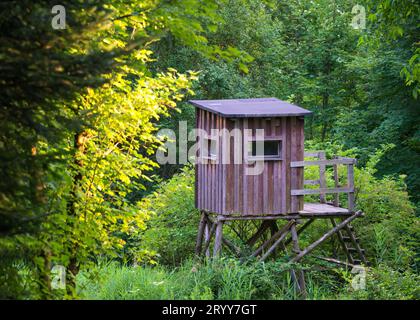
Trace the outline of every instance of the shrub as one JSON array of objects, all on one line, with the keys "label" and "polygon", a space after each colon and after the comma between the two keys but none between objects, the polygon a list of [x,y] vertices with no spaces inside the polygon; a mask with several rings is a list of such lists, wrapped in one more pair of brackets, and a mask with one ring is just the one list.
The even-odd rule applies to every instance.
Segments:
[{"label": "shrub", "polygon": [[194,252],[195,241],[200,215],[194,204],[194,172],[192,167],[187,166],[178,174],[169,180],[161,184],[159,188],[152,194],[143,200],[142,204],[145,210],[150,210],[152,216],[148,223],[147,229],[144,233],[140,244],[143,249],[157,253],[156,258],[160,263],[178,265],[181,261],[191,257]]}]

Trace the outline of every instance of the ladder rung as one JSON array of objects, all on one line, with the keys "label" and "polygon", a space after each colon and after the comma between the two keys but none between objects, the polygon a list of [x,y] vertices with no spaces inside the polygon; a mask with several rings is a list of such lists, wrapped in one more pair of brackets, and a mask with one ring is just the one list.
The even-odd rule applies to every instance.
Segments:
[{"label": "ladder rung", "polygon": [[[354,252],[358,252],[358,250],[356,248],[348,247],[347,250],[350,251]],[[364,249],[360,249],[360,250],[363,254],[365,251]]]},{"label": "ladder rung", "polygon": [[[344,236],[342,237],[344,241],[351,241],[351,238],[347,236]],[[359,238],[355,237],[354,237],[357,242],[359,242]]]}]

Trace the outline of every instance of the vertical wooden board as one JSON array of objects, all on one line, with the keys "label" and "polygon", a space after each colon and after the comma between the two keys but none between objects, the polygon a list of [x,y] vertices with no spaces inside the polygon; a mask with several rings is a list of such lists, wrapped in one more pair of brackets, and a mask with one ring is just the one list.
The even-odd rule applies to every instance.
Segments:
[{"label": "vertical wooden board", "polygon": [[273,168],[273,211],[277,213],[281,212],[282,211],[281,204],[281,168],[282,161],[274,163]]},{"label": "vertical wooden board", "polygon": [[[267,177],[266,181],[267,199],[268,204],[267,207],[268,213],[272,214],[276,213],[274,204],[274,200],[273,193],[275,185],[275,181],[273,175],[273,171],[274,167],[280,163],[280,161],[269,161],[267,164]],[[276,134],[276,127],[275,125],[276,119],[272,118],[269,122],[268,127],[269,125],[269,130],[270,136],[275,136]]]},{"label": "vertical wooden board", "polygon": [[282,158],[283,158],[281,168],[281,205],[282,213],[288,213],[288,208],[287,177],[289,169],[288,154],[289,154],[288,149],[288,143],[287,124],[288,118],[283,117],[281,120],[282,142],[282,147],[283,151]]},{"label": "vertical wooden board", "polygon": [[291,142],[292,137],[291,132],[291,118],[287,116],[286,121],[286,174],[286,183],[285,187],[286,193],[286,212],[289,213],[291,212],[291,170],[290,166],[291,158],[291,146],[292,140]]},{"label": "vertical wooden board", "polygon": [[[233,185],[234,190],[232,190],[234,195],[234,200],[233,211],[236,213],[240,212],[240,179],[239,172],[240,168],[238,164],[235,164],[235,151],[239,146],[240,141],[236,136],[233,140],[231,139],[232,146],[231,149],[233,151],[231,154],[231,159],[230,159],[232,164],[230,166],[234,173],[234,187]],[[233,129],[235,129],[235,131],[239,130],[239,119],[235,119],[233,126]]]},{"label": "vertical wooden board", "polygon": [[[244,164],[243,151],[240,155],[239,164],[236,165],[238,169],[238,182],[239,188],[238,192],[239,212],[244,212],[244,200],[243,196],[244,192],[244,182],[243,178],[244,172]],[[242,148],[239,150],[243,150],[244,146],[243,145],[243,130],[244,124],[243,119],[238,119],[238,127],[241,132],[237,142],[241,144],[240,148]]]},{"label": "vertical wooden board", "polygon": [[[205,187],[205,195],[206,193],[205,200],[205,206],[207,210],[210,210],[210,167],[209,162],[210,161],[206,160],[205,165],[205,173],[206,171],[205,180],[206,180]],[[205,110],[206,118],[206,128],[205,126],[206,135],[209,135],[210,121],[210,113],[206,111]]]},{"label": "vertical wooden board", "polygon": [[[261,213],[260,198],[261,200],[262,195],[260,191],[260,175],[253,175],[253,214],[257,214]],[[259,118],[255,118],[253,119],[254,131],[254,136],[256,136],[257,129],[261,129],[260,120]],[[253,164],[256,168],[257,163]]]},{"label": "vertical wooden board", "polygon": [[[222,202],[223,206],[222,211],[224,213],[226,213],[226,204],[227,198],[226,200],[227,186],[226,188],[227,182],[227,178],[226,174],[227,172],[226,168],[226,164],[224,164],[222,165],[223,187],[223,197]],[[225,129],[227,125],[227,121],[226,118],[223,118],[223,126]],[[223,155],[224,153],[225,157],[228,150],[223,150]]]},{"label": "vertical wooden board", "polygon": [[[270,207],[269,198],[269,188],[273,186],[271,185],[270,187],[268,183],[269,177],[268,175],[269,165],[272,161],[265,161],[264,164],[264,170],[262,176],[262,204],[263,212],[267,214],[271,213],[269,207]],[[263,120],[265,134],[268,137],[272,136],[271,135],[271,119],[269,119]]]},{"label": "vertical wooden board", "polygon": [[[258,198],[258,209],[257,214],[265,213],[264,206],[265,195],[264,192],[264,183],[265,185],[264,178],[264,173],[266,173],[267,168],[266,164],[268,163],[265,160],[263,163],[263,172],[262,172],[257,176],[258,178],[258,192],[257,190]],[[259,122],[259,129],[264,129],[265,132],[266,130],[266,121],[262,118]]]},{"label": "vertical wooden board", "polygon": [[[195,208],[198,208],[198,198],[197,194],[198,184],[198,170],[197,161],[196,164],[194,166],[194,173],[195,177],[194,184],[194,196]],[[195,122],[195,126],[197,129],[199,120],[198,117],[198,108],[196,108],[195,111],[195,117],[196,117]]]},{"label": "vertical wooden board", "polygon": [[247,214],[248,208],[247,210],[248,202],[248,184],[247,177],[245,173],[246,159],[247,142],[247,138],[245,132],[245,131],[248,127],[248,119],[244,118],[243,121],[243,127],[242,132],[243,138],[242,136],[243,151],[242,149],[243,157],[243,161],[241,166],[242,172],[243,190],[242,188],[243,196],[243,208],[242,212],[243,214]]},{"label": "vertical wooden board", "polygon": [[[246,210],[246,214],[253,214],[254,210],[254,196],[253,198],[254,190],[254,177],[251,175],[246,175],[247,191],[247,199]],[[254,133],[254,122],[252,118],[248,119],[248,127],[251,131],[250,132]],[[247,152],[248,140],[246,140],[245,151],[245,155]],[[248,163],[246,163],[247,168],[248,167]]]},{"label": "vertical wooden board", "polygon": [[[222,204],[223,198],[223,186],[224,182],[222,174],[223,153],[223,136],[219,136],[219,149],[218,147],[219,155],[219,160],[217,178],[219,182],[218,187],[218,213],[223,213],[223,202]],[[223,121],[222,117],[219,116],[218,121],[218,126],[221,131],[223,128]]]},{"label": "vertical wooden board", "polygon": [[[220,137],[219,137],[216,142],[216,148],[217,146],[216,153],[217,153],[216,160],[214,164],[214,177],[213,175],[214,181],[214,212],[218,213],[219,197],[218,198],[219,190],[218,188],[219,186],[218,172],[219,166],[219,158],[218,160],[219,155],[218,151],[220,142]],[[214,125],[214,129],[218,129],[219,125],[219,115],[215,114]]]},{"label": "vertical wooden board", "polygon": [[[215,204],[214,198],[215,192],[215,181],[214,177],[215,171],[215,165],[213,160],[211,161],[210,162],[210,208],[211,212],[214,212],[215,210],[214,206]],[[214,120],[215,116],[214,113],[211,113],[210,118],[210,125],[209,132],[211,136],[213,134],[212,129],[214,129]]]},{"label": "vertical wooden board", "polygon": [[[201,199],[200,195],[201,183],[201,170],[199,162],[199,155],[197,151],[196,155],[195,174],[195,207],[201,209]],[[196,129],[200,129],[200,120],[201,122],[200,114],[200,110],[202,109],[196,108]],[[196,143],[200,142],[199,141],[199,137],[196,137]]]},{"label": "vertical wooden board", "polygon": [[[234,170],[233,166],[230,162],[233,155],[234,149],[230,138],[227,134],[224,138],[227,147],[225,160],[226,172],[226,209],[227,213],[232,213],[234,210]],[[226,120],[226,129],[230,131],[231,129],[231,122],[228,120]]]},{"label": "vertical wooden board", "polygon": [[[200,190],[201,204],[201,208],[204,209],[206,208],[205,203],[206,196],[205,193],[206,184],[205,175],[206,175],[205,170],[206,169],[204,164],[203,161],[200,165],[201,171],[201,185]],[[200,109],[201,115],[201,138],[205,138],[203,136],[203,130],[205,130],[205,114],[204,110]],[[200,151],[203,152],[203,150]]]},{"label": "vertical wooden board", "polygon": [[[204,192],[205,178],[204,180],[205,175],[203,161],[202,157],[201,156],[200,161],[200,188],[199,193],[200,191],[200,197],[201,209],[205,209],[205,203],[204,205],[205,197]],[[204,121],[205,123],[204,113],[202,109],[200,109],[200,139],[202,139],[202,131],[204,128]],[[200,149],[200,155],[202,156],[203,154],[203,150]]]},{"label": "vertical wooden board", "polygon": [[[304,159],[304,122],[303,117],[301,118],[297,118],[297,122],[299,133],[299,140],[297,146],[298,150],[297,151],[297,160],[295,161],[303,161]],[[297,180],[298,178],[297,185],[298,189],[303,189],[304,185],[304,168],[296,168],[298,169]],[[303,210],[304,202],[304,196],[298,196],[298,211]]]},{"label": "vertical wooden board", "polygon": [[[290,127],[292,140],[291,141],[291,150],[290,148],[291,161],[295,161],[297,157],[296,152],[297,152],[297,148],[296,147],[299,139],[298,138],[298,132],[296,124],[296,117],[291,117],[290,120],[291,125]],[[292,189],[296,189],[297,187],[297,168],[291,168],[291,181],[290,185]],[[298,210],[298,203],[297,196],[292,196],[291,199],[291,211],[295,214]]]}]

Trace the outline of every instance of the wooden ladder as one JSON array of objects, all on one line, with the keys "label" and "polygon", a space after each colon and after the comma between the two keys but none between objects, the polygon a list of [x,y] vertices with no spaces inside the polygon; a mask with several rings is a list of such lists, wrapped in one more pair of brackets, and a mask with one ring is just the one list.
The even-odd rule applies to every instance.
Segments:
[{"label": "wooden ladder", "polygon": [[[365,250],[361,248],[359,239],[356,235],[353,228],[349,223],[345,227],[337,232],[337,236],[347,257],[349,263],[353,265],[358,265],[363,264],[366,266],[369,264],[365,256]],[[334,218],[331,218],[332,225],[336,228],[337,224]]]}]

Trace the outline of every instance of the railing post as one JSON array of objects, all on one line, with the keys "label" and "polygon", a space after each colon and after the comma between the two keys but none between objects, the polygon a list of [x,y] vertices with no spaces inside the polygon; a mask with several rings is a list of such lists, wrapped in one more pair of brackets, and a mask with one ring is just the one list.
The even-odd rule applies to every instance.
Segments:
[{"label": "railing post", "polygon": [[[319,165],[319,175],[320,179],[319,180],[320,188],[322,189],[326,188],[326,176],[325,178],[326,166],[324,165]],[[325,151],[319,151],[318,156],[320,161],[321,160],[326,160],[326,156]],[[321,203],[325,203],[326,202],[325,193],[321,192],[320,195],[320,201]]]},{"label": "railing post", "polygon": [[353,164],[349,164],[348,166],[347,164],[347,186],[353,191],[349,192],[348,193],[348,207],[349,211],[354,212],[354,166]]},{"label": "railing post", "polygon": [[[338,165],[336,164],[334,164],[333,167],[334,176],[335,188],[338,188],[339,186],[339,180]],[[339,207],[339,193],[335,193],[334,196],[334,203],[333,201],[334,206]],[[334,158],[336,158],[335,156]]]}]

